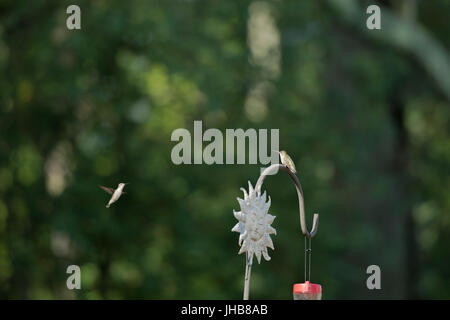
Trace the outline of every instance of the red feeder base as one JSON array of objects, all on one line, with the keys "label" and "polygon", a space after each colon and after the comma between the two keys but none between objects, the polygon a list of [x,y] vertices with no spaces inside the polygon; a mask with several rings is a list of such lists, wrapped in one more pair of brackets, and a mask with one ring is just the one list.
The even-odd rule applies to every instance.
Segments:
[{"label": "red feeder base", "polygon": [[317,284],[313,284],[308,281],[304,282],[306,283],[298,283],[293,285],[293,296],[294,300],[321,300],[322,296],[322,290],[321,285]]}]

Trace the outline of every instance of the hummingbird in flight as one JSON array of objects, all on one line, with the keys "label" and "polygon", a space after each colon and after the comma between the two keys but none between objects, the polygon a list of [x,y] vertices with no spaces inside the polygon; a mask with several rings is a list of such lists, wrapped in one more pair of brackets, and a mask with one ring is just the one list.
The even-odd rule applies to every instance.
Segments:
[{"label": "hummingbird in flight", "polygon": [[115,189],[106,187],[99,185],[99,187],[108,193],[112,195],[112,196],[107,205],[106,204],[106,208],[109,208],[111,204],[112,204],[118,200],[122,194],[126,194],[126,192],[123,192],[123,188],[129,183],[119,183],[118,187]]},{"label": "hummingbird in flight", "polygon": [[283,150],[281,151],[272,150],[279,153],[281,161],[281,163],[287,167],[294,173],[296,173],[296,168],[294,163],[290,156],[288,155],[286,151]]}]

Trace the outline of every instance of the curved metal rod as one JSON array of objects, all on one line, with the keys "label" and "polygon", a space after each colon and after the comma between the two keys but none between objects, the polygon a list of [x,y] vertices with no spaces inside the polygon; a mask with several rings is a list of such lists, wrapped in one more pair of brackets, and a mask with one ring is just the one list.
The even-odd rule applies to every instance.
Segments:
[{"label": "curved metal rod", "polygon": [[261,193],[261,187],[265,178],[271,171],[276,169],[280,169],[288,173],[290,177],[293,181],[295,185],[297,192],[299,203],[300,222],[301,228],[303,235],[308,238],[312,238],[316,234],[318,227],[319,217],[319,213],[314,213],[313,218],[313,225],[310,233],[307,229],[305,219],[305,215],[304,200],[302,188],[299,180],[297,176],[286,166],[282,164],[273,164],[265,169],[261,174],[255,186],[255,190]]}]

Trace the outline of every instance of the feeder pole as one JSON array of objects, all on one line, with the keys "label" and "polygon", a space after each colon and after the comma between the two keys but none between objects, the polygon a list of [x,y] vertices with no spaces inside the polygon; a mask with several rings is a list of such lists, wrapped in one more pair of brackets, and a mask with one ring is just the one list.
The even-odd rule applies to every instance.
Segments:
[{"label": "feeder pole", "polygon": [[249,260],[248,253],[246,253],[246,269],[245,276],[244,291],[243,300],[249,300],[250,281],[251,274],[252,262]]}]

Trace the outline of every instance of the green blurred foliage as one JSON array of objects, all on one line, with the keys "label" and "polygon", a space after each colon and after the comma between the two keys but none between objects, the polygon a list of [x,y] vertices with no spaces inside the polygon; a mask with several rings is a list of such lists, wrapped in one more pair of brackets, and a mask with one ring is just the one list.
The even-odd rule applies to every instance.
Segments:
[{"label": "green blurred foliage", "polygon": [[[279,35],[280,67],[278,76],[268,76],[251,57],[248,35],[251,1],[34,1],[4,1],[0,3],[0,297],[14,299],[236,299],[242,298],[245,256],[238,256],[238,235],[230,231],[236,222],[231,210],[239,208],[236,198],[249,179],[254,185],[259,175],[260,165],[174,165],[171,160],[171,132],[177,128],[193,129],[193,120],[202,120],[205,128],[280,128],[280,146],[294,158],[304,190],[308,226],[313,212],[320,213],[320,227],[313,241],[312,281],[323,285],[324,299],[450,298],[450,270],[446,262],[450,252],[450,104],[415,58],[391,46],[366,38],[365,34],[344,24],[336,12],[323,1],[267,1]],[[292,284],[303,281],[303,242],[298,221],[298,205],[294,187],[282,171],[276,176],[267,178],[264,187],[272,199],[271,214],[276,214],[273,259],[252,267],[251,299],[292,299]],[[421,1],[417,6],[417,20],[448,50],[448,1]],[[131,182],[127,194],[109,209],[104,208],[109,196],[96,185],[116,186],[120,182]],[[82,290],[70,292],[66,287],[66,267],[72,263],[82,267]],[[366,268],[375,263],[382,269],[382,291],[371,291],[366,289]],[[66,28],[66,6],[77,3],[82,9],[82,29],[71,31]],[[254,86],[263,83],[267,107],[245,108],[246,98]],[[391,1],[381,3],[390,8]]]}]

